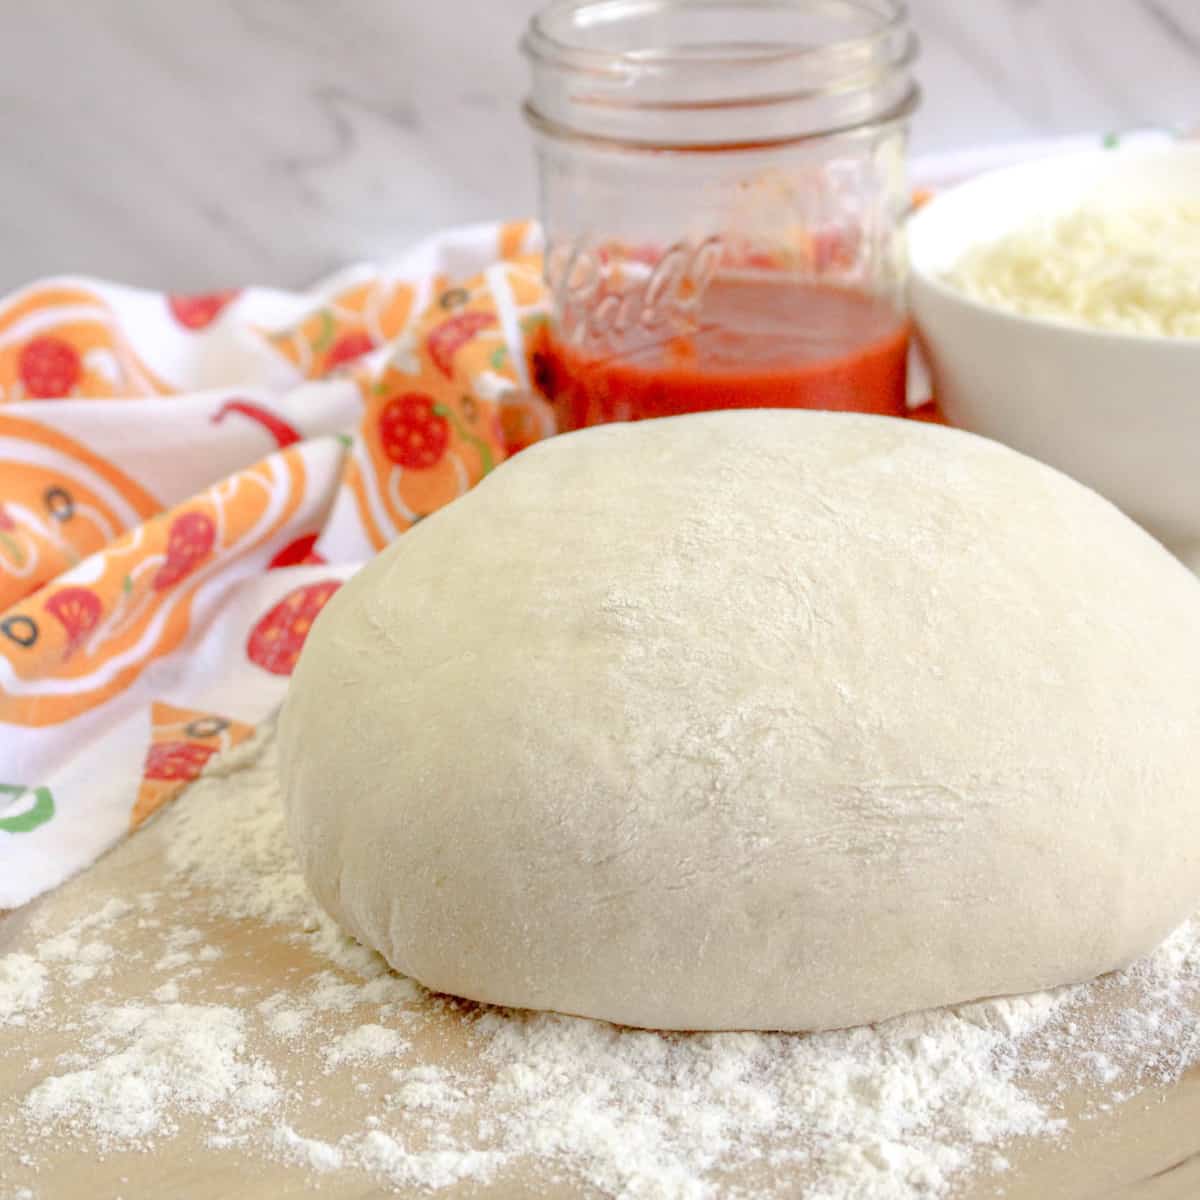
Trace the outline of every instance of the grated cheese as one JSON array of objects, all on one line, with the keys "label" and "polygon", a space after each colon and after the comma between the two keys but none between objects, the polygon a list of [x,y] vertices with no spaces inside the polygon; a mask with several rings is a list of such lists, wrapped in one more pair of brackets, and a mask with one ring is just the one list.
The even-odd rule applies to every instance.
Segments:
[{"label": "grated cheese", "polygon": [[946,276],[947,281],[980,302],[1025,315],[1055,319],[1111,331],[1169,337],[1200,337],[1200,202],[1179,202],[1140,207],[1084,206],[1064,216],[1020,229],[968,251]]}]

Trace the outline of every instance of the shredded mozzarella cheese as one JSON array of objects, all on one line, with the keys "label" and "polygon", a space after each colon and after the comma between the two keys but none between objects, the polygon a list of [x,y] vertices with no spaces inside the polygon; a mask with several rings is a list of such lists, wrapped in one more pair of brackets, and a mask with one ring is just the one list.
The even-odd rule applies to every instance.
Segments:
[{"label": "shredded mozzarella cheese", "polygon": [[1025,227],[967,252],[947,275],[947,281],[979,301],[1025,315],[1057,319],[1108,330],[1171,337],[1200,337],[1200,205],[1200,201],[1124,209],[1091,205],[1039,225]]}]

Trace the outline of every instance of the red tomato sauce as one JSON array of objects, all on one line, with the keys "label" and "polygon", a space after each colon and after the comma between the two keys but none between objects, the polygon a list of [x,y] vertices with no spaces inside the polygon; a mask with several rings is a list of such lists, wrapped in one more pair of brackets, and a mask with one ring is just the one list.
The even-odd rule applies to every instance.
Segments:
[{"label": "red tomato sauce", "polygon": [[718,275],[707,287],[694,316],[694,332],[658,338],[644,331],[601,346],[569,345],[548,333],[536,358],[540,385],[555,407],[561,430],[615,421],[639,420],[715,409],[777,407],[854,411],[904,416],[909,325],[890,303],[851,289],[793,280]]}]

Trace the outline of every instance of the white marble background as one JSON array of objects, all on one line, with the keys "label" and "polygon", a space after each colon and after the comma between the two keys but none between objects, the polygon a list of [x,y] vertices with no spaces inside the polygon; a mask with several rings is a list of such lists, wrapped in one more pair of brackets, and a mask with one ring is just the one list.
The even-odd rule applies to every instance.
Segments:
[{"label": "white marble background", "polygon": [[[0,155],[3,161],[0,289],[52,271],[89,272],[173,291],[257,282],[299,286],[348,261],[389,255],[419,235],[452,222],[533,211],[530,149],[517,111],[527,73],[514,43],[535,0],[0,0]],[[925,101],[914,132],[917,151],[1077,131],[1200,121],[1200,0],[910,0],[914,23],[922,39]]]}]

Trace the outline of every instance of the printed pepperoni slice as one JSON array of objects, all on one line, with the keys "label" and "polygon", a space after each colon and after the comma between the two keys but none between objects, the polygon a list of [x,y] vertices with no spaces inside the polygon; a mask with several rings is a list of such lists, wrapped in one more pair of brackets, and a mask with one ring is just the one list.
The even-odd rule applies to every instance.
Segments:
[{"label": "printed pepperoni slice", "polygon": [[374,349],[374,344],[370,336],[365,331],[355,331],[344,334],[335,341],[326,358],[326,370],[331,371],[358,358]]},{"label": "printed pepperoni slice", "polygon": [[496,316],[489,312],[473,310],[459,313],[436,325],[428,334],[426,343],[431,358],[442,373],[448,378],[452,377],[454,357],[461,348],[481,331],[496,325]]},{"label": "printed pepperoni slice", "polygon": [[217,747],[196,742],[179,741],[157,743],[148,748],[143,771],[143,778],[170,781],[190,781],[198,776],[209,759],[216,751]]},{"label": "printed pepperoni slice", "polygon": [[18,357],[18,374],[28,396],[39,399],[61,398],[68,396],[81,379],[83,371],[81,359],[76,349],[64,339],[51,335],[42,335],[25,344]]},{"label": "printed pepperoni slice", "polygon": [[251,662],[276,675],[289,676],[293,671],[312,623],[340,585],[339,580],[328,580],[298,588],[290,592],[264,615],[253,628],[247,641],[246,652]]},{"label": "printed pepperoni slice", "polygon": [[238,288],[211,293],[198,295],[174,295],[168,297],[168,306],[177,323],[190,330],[201,330],[212,324],[226,307],[240,294]]},{"label": "printed pepperoni slice", "polygon": [[420,393],[409,393],[389,400],[379,416],[379,429],[383,452],[390,461],[408,469],[429,469],[438,463],[448,447],[451,430],[446,419],[436,411],[434,398]]},{"label": "printed pepperoni slice", "polygon": [[159,568],[152,581],[152,587],[156,590],[162,590],[173,585],[190,573],[212,551],[216,537],[216,527],[211,518],[204,513],[188,512],[176,517],[169,528],[165,563]]},{"label": "printed pepperoni slice", "polygon": [[101,601],[94,593],[84,587],[67,587],[57,591],[45,602],[45,609],[64,627],[68,640],[65,658],[70,656],[99,622],[102,611]]}]

